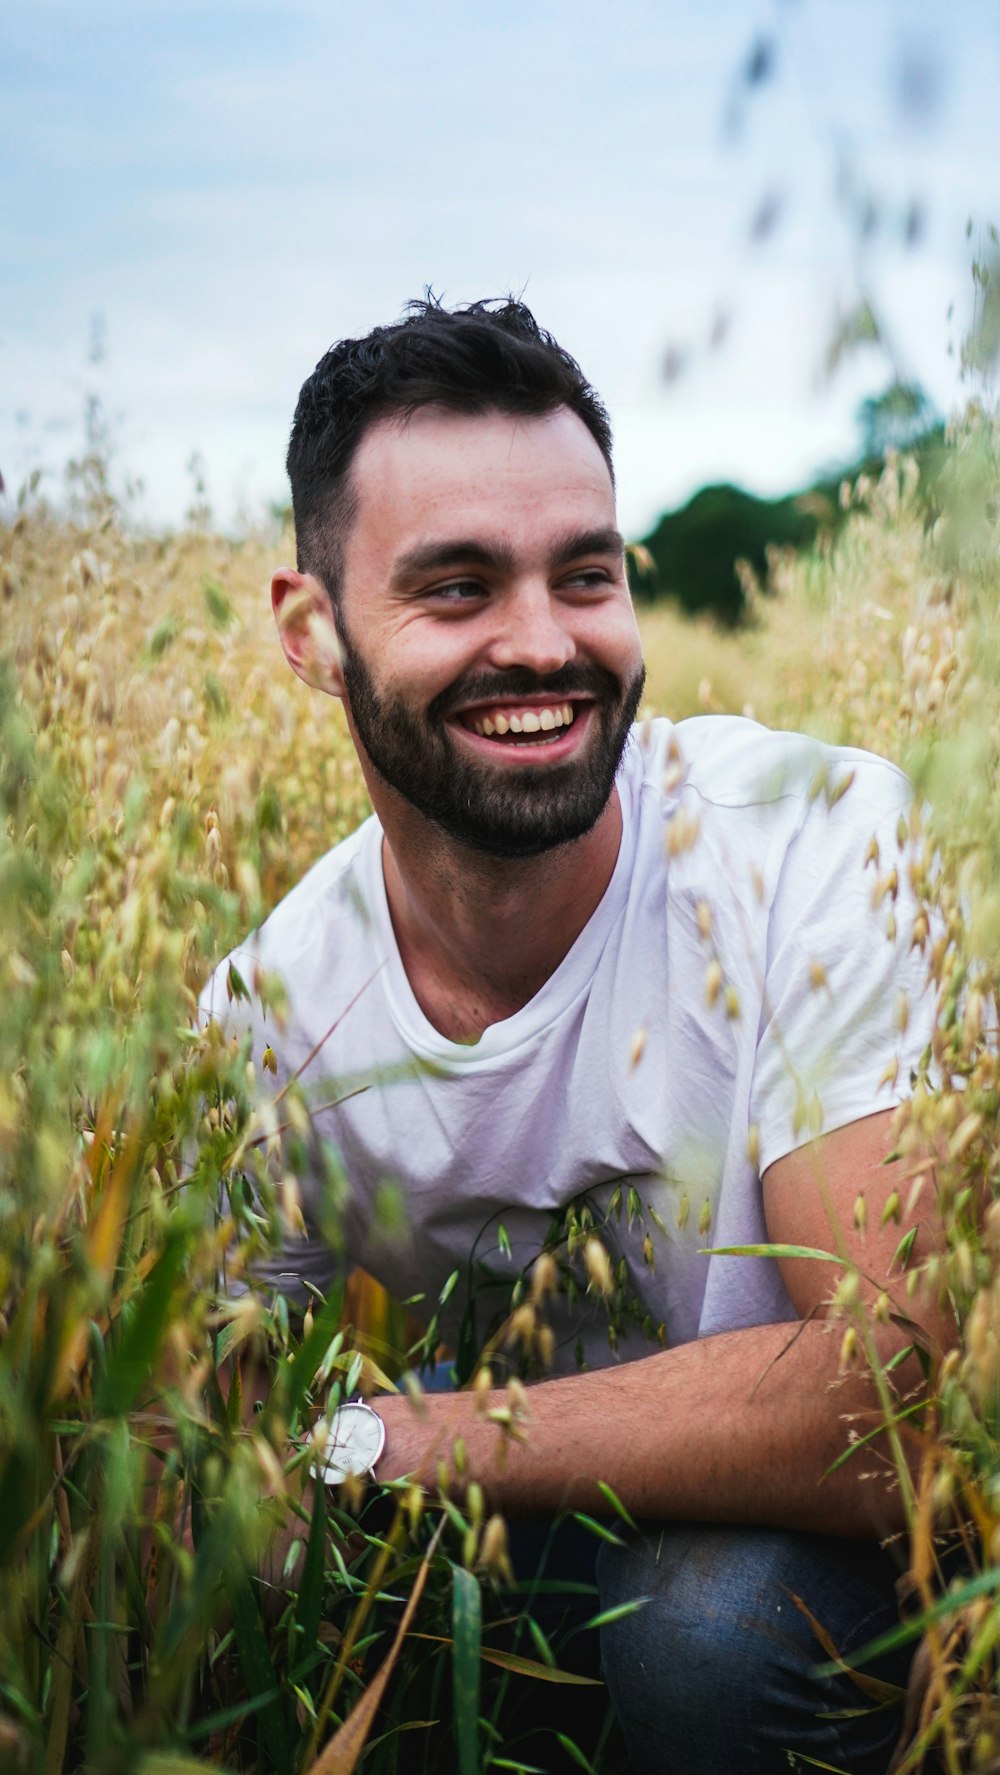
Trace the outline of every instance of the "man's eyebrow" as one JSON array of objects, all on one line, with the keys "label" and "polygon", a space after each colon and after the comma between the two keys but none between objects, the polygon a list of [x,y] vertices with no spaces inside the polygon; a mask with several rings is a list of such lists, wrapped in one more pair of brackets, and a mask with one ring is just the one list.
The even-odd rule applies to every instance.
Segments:
[{"label": "man's eyebrow", "polygon": [[614,556],[619,559],[624,556],[625,544],[622,534],[612,525],[595,529],[570,532],[556,544],[551,557],[551,564],[556,567],[565,565],[583,556],[597,554]]},{"label": "man's eyebrow", "polygon": [[431,572],[444,571],[465,565],[474,565],[497,571],[510,571],[515,563],[515,551],[509,543],[486,544],[478,540],[466,538],[455,538],[419,545],[403,554],[395,564],[392,575],[392,584],[400,587],[414,576]]}]

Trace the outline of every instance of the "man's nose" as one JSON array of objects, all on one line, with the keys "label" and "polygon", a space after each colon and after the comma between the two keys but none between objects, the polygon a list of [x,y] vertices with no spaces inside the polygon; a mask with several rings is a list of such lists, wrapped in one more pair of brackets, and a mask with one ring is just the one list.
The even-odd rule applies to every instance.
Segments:
[{"label": "man's nose", "polygon": [[526,583],[510,591],[497,607],[497,623],[490,649],[491,664],[501,670],[521,665],[543,676],[558,671],[575,657],[576,645],[569,625],[568,614],[552,596],[548,586]]}]

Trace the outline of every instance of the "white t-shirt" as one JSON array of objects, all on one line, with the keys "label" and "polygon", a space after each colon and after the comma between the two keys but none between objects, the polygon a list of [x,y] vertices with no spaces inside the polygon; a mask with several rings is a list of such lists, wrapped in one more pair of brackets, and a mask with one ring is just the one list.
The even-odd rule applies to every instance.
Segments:
[{"label": "white t-shirt", "polygon": [[[647,1353],[649,1327],[664,1324],[670,1345],[725,1329],[795,1317],[775,1262],[761,1258],[706,1257],[704,1248],[766,1240],[759,1173],[821,1128],[826,1132],[901,1101],[931,1030],[925,959],[911,945],[913,910],[897,832],[910,787],[896,766],[861,751],[830,748],[735,717],[698,717],[675,726],[661,719],[633,731],[617,778],[624,828],[614,873],[599,906],[555,973],[529,1003],[467,1046],[443,1038],[424,1016],[410,988],[391,926],[383,876],[381,828],[374,818],[325,856],[232,959],[248,981],[257,962],[285,980],[291,1012],[281,1037],[255,1006],[228,1006],[223,962],[203,994],[203,1009],[252,1030],[255,1061],[269,1040],[278,1054],[279,1084],[317,1050],[302,1076],[319,1136],[338,1152],[350,1191],[341,1215],[346,1252],[401,1298],[423,1295],[428,1315],[452,1271],[460,1272],[441,1324],[444,1337],[456,1341],[471,1300],[476,1338],[509,1306],[511,1285],[568,1202],[585,1194],[600,1225],[616,1199],[622,1208],[601,1230],[616,1267],[624,1257],[639,1322],[618,1345],[621,1358]],[[591,1297],[557,1309],[558,1369],[611,1361],[605,1318]],[[301,1298],[301,1278],[328,1285],[334,1258],[315,1232],[270,1267],[276,1284]],[[319,1169],[302,1183],[307,1222],[321,1218]],[[872,906],[877,877],[896,867],[900,887]],[[706,978],[714,960],[723,982],[710,1006]],[[385,1214],[386,1186],[397,1186],[399,1213]],[[912,1002],[908,1028],[900,1033],[900,993]],[[879,867],[864,862],[873,835],[881,850]]]}]

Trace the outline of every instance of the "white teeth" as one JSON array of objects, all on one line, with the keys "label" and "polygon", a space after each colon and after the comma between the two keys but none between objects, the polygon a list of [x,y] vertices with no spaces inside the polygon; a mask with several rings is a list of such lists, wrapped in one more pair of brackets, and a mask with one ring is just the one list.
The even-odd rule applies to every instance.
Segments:
[{"label": "white teeth", "polygon": [[549,733],[556,729],[569,726],[574,721],[574,708],[567,702],[560,705],[538,709],[526,709],[519,714],[513,713],[508,715],[497,713],[492,717],[486,716],[473,718],[470,723],[474,731],[484,737],[526,734]]}]

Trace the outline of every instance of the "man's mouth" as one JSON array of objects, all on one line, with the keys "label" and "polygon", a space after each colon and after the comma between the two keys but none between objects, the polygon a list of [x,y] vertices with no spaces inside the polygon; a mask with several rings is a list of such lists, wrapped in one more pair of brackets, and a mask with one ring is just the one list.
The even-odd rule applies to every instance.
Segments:
[{"label": "man's mouth", "polygon": [[489,711],[465,711],[457,718],[467,730],[485,738],[503,741],[512,746],[538,746],[552,743],[574,722],[576,710],[570,702],[555,702],[545,705],[528,706],[516,703],[491,707]]}]

